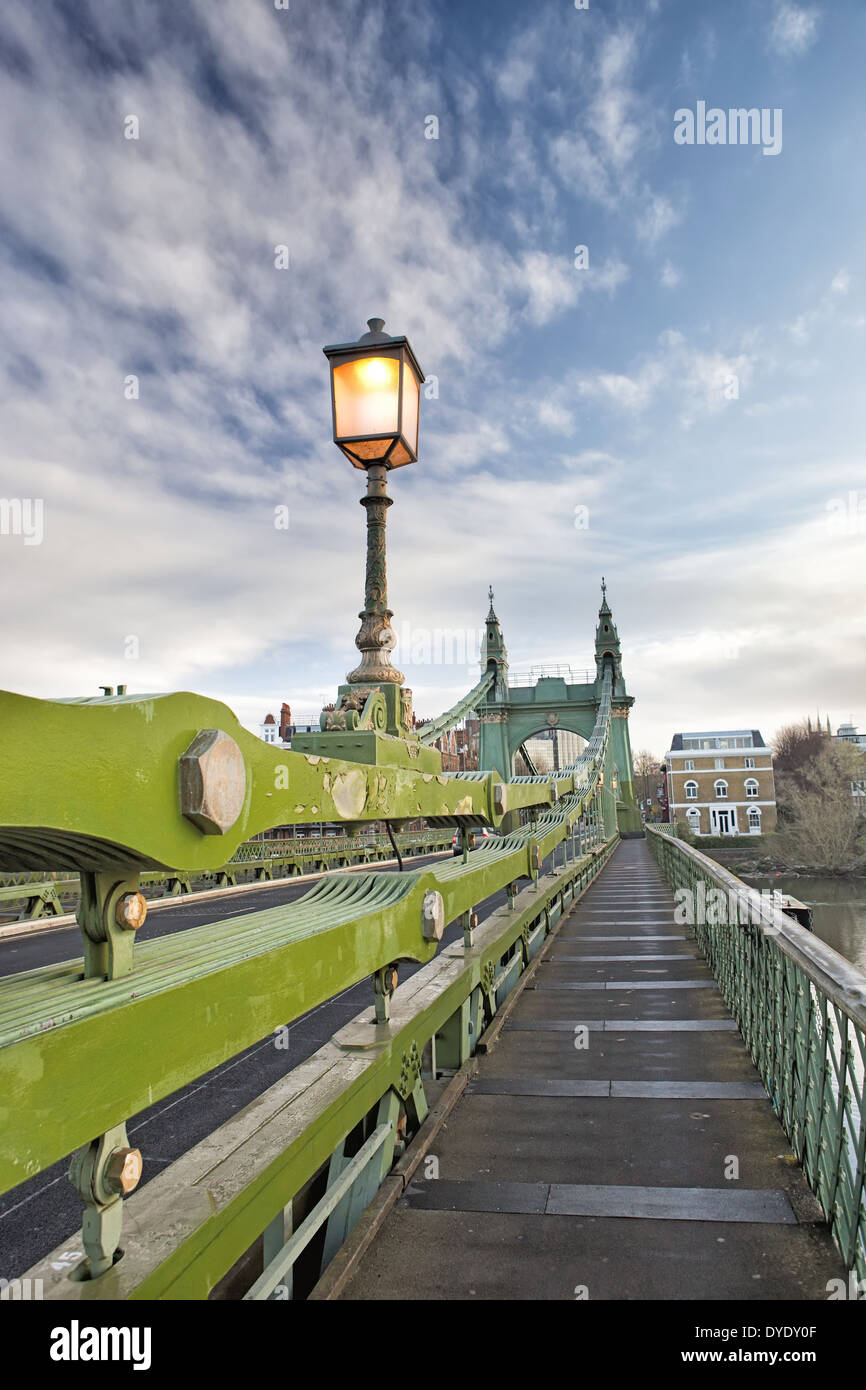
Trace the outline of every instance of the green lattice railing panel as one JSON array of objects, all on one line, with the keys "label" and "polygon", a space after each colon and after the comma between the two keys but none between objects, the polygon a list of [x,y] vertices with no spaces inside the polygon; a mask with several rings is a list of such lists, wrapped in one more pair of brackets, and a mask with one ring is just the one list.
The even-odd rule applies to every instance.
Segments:
[{"label": "green lattice railing panel", "polygon": [[866,1081],[866,975],[774,905],[771,895],[761,895],[697,850],[648,825],[648,843],[678,896],[684,920],[688,921],[736,1021],[792,1147],[825,1214],[840,1251],[859,1279],[866,1278]]}]

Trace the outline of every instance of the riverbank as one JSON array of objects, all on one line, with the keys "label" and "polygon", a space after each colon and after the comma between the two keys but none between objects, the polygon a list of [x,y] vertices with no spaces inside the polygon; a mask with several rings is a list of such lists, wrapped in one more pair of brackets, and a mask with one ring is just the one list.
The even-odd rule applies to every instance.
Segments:
[{"label": "riverbank", "polygon": [[866,864],[853,864],[841,870],[828,870],[825,866],[796,863],[785,857],[779,844],[775,843],[776,836],[768,836],[758,852],[750,846],[738,846],[730,848],[715,846],[704,848],[699,837],[694,842],[694,847],[724,866],[739,877],[759,876],[817,877],[833,880],[850,881],[866,886]]}]

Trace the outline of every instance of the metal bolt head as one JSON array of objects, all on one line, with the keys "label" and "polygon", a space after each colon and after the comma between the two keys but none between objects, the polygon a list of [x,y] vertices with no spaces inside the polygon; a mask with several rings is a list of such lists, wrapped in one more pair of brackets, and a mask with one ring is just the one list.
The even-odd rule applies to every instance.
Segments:
[{"label": "metal bolt head", "polygon": [[124,930],[137,931],[144,923],[147,912],[146,898],[139,892],[123,894],[118,900],[115,911],[115,923]]},{"label": "metal bolt head", "polygon": [[493,803],[496,814],[500,815],[505,814],[507,807],[507,794],[505,785],[502,783],[495,783],[493,790]]},{"label": "metal bolt head", "polygon": [[424,896],[422,907],[422,933],[425,940],[441,940],[444,931],[445,919],[444,903],[441,893],[435,890],[428,890]]},{"label": "metal bolt head", "polygon": [[129,1148],[120,1148],[113,1151],[107,1163],[105,1175],[105,1186],[110,1190],[125,1195],[135,1190],[142,1176],[143,1162],[140,1150]]},{"label": "metal bolt head", "polygon": [[180,759],[180,811],[205,834],[222,835],[233,826],[241,813],[246,795],[246,770],[243,754],[235,740],[222,731],[210,729],[200,732]]}]

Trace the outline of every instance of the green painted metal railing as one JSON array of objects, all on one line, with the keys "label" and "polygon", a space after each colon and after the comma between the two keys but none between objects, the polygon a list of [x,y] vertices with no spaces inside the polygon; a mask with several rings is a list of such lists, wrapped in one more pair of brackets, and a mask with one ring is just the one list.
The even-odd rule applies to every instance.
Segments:
[{"label": "green painted metal railing", "polygon": [[[396,1144],[418,1127],[427,1109],[422,1079],[457,1067],[567,904],[593,877],[616,842],[616,810],[607,763],[610,684],[607,678],[593,735],[581,759],[554,778],[507,784],[497,772],[449,775],[358,764],[269,748],[242,730],[226,707],[189,695],[51,703],[0,694],[0,759],[8,770],[0,802],[0,866],[13,872],[65,865],[81,873],[80,925],[85,957],[0,980],[0,1192],[11,1188],[76,1149],[71,1176],[85,1204],[82,1240],[88,1258],[69,1278],[62,1259],[41,1265],[48,1297],[204,1297],[261,1243],[265,1273],[279,1256],[283,1273],[298,1202],[324,1182],[324,1260],[334,1252],[390,1166]],[[184,862],[200,874],[229,864],[244,840],[276,824],[425,819],[434,829],[501,824],[506,813],[522,811],[533,821],[460,858],[402,872],[328,874],[298,901],[151,940],[135,941],[134,921],[142,872]],[[125,1129],[127,1119],[367,977],[376,1006],[232,1120],[126,1200],[138,1180]],[[374,1134],[378,1144],[337,1201],[326,1194]],[[479,926],[474,906],[504,888],[507,904]],[[404,960],[423,966],[404,986],[396,987],[395,965]],[[461,923],[463,941],[439,950],[448,923]],[[122,1209],[129,1206],[130,1234],[119,1260]],[[562,851],[555,870],[539,881],[540,865]]]},{"label": "green painted metal railing", "polygon": [[[256,881],[272,881],[276,872],[280,876],[299,876],[315,867],[324,871],[332,864],[347,866],[392,859],[393,849],[387,836],[285,837],[266,841],[252,840],[241,845],[229,863],[199,878],[187,869],[169,873],[143,872],[140,876],[140,888],[162,888],[167,896],[183,896],[193,891],[193,882],[203,890],[237,883],[239,877],[254,875]],[[0,907],[21,905],[16,921],[32,921],[64,913],[62,896],[74,903],[78,900],[79,879],[68,874],[48,876],[21,873],[0,875]],[[440,830],[397,835],[395,839],[401,854],[409,858],[450,850],[452,837],[448,830]]]},{"label": "green painted metal railing", "polygon": [[[73,1282],[55,1252],[34,1268],[48,1298],[205,1299],[264,1236],[263,1255],[249,1266],[248,1297],[286,1297],[288,1273],[305,1244],[293,1235],[309,1214],[296,1200],[328,1178],[305,1234],[326,1226],[324,1269],[389,1171],[397,1142],[415,1130],[427,1114],[423,1080],[447,1076],[470,1056],[482,1032],[560,917],[603,866],[617,839],[603,840],[600,820],[582,828],[585,853],[576,844],[575,802],[542,827],[542,840],[527,831],[424,876],[375,875],[380,896],[376,911],[359,879],[326,880],[317,891],[320,917],[304,927],[332,933],[341,914],[350,928],[342,943],[373,942],[360,974],[371,973],[373,962],[403,953],[374,945],[389,918],[420,912],[426,893],[437,887],[447,901],[446,918],[464,923],[463,940],[443,950],[390,997],[389,1019],[379,1024],[368,1009],[312,1057],[124,1203],[130,1228],[124,1256],[94,1283]],[[336,954],[303,937],[280,949],[286,923],[273,921],[262,969],[244,968],[240,952],[226,953],[221,962],[236,997],[251,999],[249,1030],[242,1038],[214,971],[219,964],[185,955],[196,976],[166,996],[153,993],[152,961],[143,942],[141,967],[98,1013],[67,1014],[67,1025],[80,1031],[75,1045],[46,1052],[44,1036],[32,1039],[54,1084],[29,1089],[37,1111],[50,1095],[54,1136],[81,1106],[88,1120],[78,1133],[91,1133],[142,1101],[141,1087],[154,1086],[154,1099],[208,1069],[217,1058],[299,1011],[287,998],[289,979],[309,975]],[[103,1075],[97,1088],[85,1079],[113,1041],[147,1037],[148,1058],[132,1058],[115,1082]],[[381,1124],[390,1127],[377,1166],[359,1162],[354,1201],[330,1190],[371,1135],[382,1141]],[[41,1167],[74,1138],[68,1128],[58,1147],[19,1120],[14,1136],[18,1151],[27,1143],[34,1168]],[[499,886],[510,888],[508,905],[474,928],[470,904]],[[534,864],[560,846],[558,870],[539,882]],[[21,1044],[0,1049],[28,1064]],[[133,986],[150,996],[151,1010],[133,998]],[[75,1087],[69,1103],[59,1103],[57,1088]],[[67,1008],[75,999],[71,997],[52,996],[52,1007]],[[321,984],[324,996],[334,993],[334,975]],[[516,875],[528,884],[517,893]],[[219,1046],[231,1030],[232,1043]]]},{"label": "green painted metal railing", "polygon": [[683,920],[690,920],[696,939],[739,1027],[789,1141],[824,1212],[847,1266],[856,1270],[858,1279],[866,1279],[866,1193],[864,1179],[866,1144],[866,974],[774,906],[769,896],[759,894],[706,856],[654,826],[647,826],[648,843],[677,895]]}]

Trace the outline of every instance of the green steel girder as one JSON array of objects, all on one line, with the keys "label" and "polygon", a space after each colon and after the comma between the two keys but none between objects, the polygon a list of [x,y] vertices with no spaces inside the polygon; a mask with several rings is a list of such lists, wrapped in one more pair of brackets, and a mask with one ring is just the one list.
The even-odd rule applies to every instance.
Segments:
[{"label": "green steel girder", "polygon": [[[297,902],[136,944],[134,973],[115,980],[83,979],[80,960],[0,979],[0,1192],[5,1191],[92,1138],[231,1057],[273,1030],[399,958],[426,963],[434,956],[439,942],[423,939],[422,906],[427,891],[442,893],[445,922],[450,922],[499,889],[536,873],[538,842],[529,828],[472,853],[467,863],[457,860],[410,873],[329,875]],[[574,813],[562,810],[543,838],[544,854],[563,838]]]},{"label": "green steel girder", "polygon": [[[0,806],[0,869],[99,870],[111,866],[213,870],[225,864],[245,839],[275,826],[325,821],[352,823],[385,819],[408,820],[420,817],[436,823],[500,824],[506,809],[495,789],[503,780],[494,772],[465,776],[352,763],[269,747],[244,729],[226,705],[194,694],[113,697],[91,702],[46,701],[0,691],[0,765],[4,770]],[[203,730],[220,730],[236,744],[243,761],[246,791],[236,821],[221,833],[205,833],[180,811],[179,760]],[[507,809],[552,804],[552,782],[508,789]]]},{"label": "green steel girder", "polygon": [[[425,964],[435,956],[444,923],[463,919],[476,904],[504,886],[510,895],[505,927],[489,960],[478,956],[469,988],[478,990],[523,931],[516,896],[518,879],[536,879],[543,858],[568,836],[577,818],[592,808],[593,835],[616,833],[604,780],[609,758],[610,681],[604,677],[593,734],[581,758],[553,779],[534,777],[505,784],[496,772],[449,775],[394,765],[359,764],[270,748],[245,731],[225,706],[192,695],[47,702],[0,694],[0,757],[8,774],[0,807],[0,868],[76,868],[99,898],[99,923],[127,949],[119,968],[78,960],[0,981],[0,1191],[5,1191],[72,1151],[112,1132],[136,1113],[360,980],[403,958]],[[531,810],[536,820],[461,860],[411,873],[327,875],[300,901],[135,946],[112,909],[119,890],[136,890],[141,868],[186,866],[186,872],[228,872],[243,840],[276,824],[425,818],[433,826],[500,822],[521,809]],[[105,934],[82,918],[101,951]]]},{"label": "green steel girder", "polygon": [[388,1026],[375,1030],[372,1045],[353,1046],[351,1038],[339,1042],[351,1025],[315,1054],[124,1203],[127,1232],[124,1258],[94,1283],[72,1283],[51,1264],[51,1256],[28,1273],[45,1279],[46,1297],[88,1301],[206,1299],[215,1285],[336,1150],[345,1137],[390,1089],[399,1089],[404,1055],[442,1031],[485,976],[555,898],[577,890],[596,875],[616,844],[616,838],[574,862],[558,878],[529,886],[521,893],[514,913],[502,909],[479,928],[479,945],[470,951],[454,944],[427,967],[436,971],[436,982],[411,991],[403,1004],[397,1003]]}]

